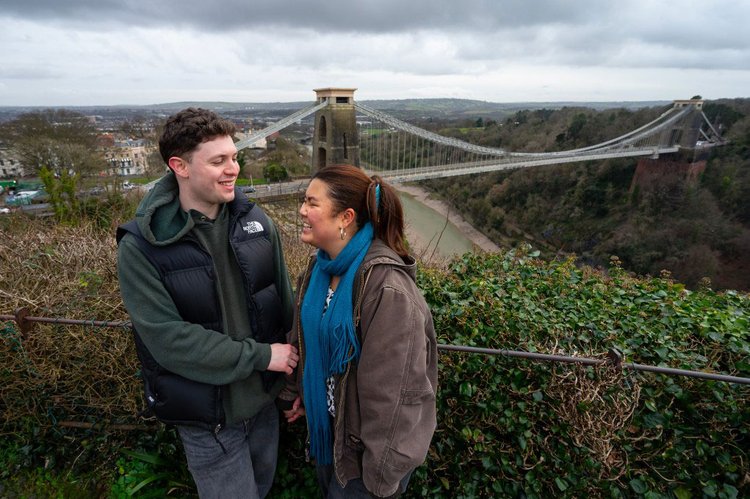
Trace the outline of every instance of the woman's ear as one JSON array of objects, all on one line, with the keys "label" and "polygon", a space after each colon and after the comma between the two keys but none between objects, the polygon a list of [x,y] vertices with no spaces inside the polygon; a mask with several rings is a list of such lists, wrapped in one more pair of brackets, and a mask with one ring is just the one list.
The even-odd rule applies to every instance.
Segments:
[{"label": "woman's ear", "polygon": [[355,222],[356,218],[356,212],[352,208],[348,208],[339,214],[342,225],[345,229]]}]

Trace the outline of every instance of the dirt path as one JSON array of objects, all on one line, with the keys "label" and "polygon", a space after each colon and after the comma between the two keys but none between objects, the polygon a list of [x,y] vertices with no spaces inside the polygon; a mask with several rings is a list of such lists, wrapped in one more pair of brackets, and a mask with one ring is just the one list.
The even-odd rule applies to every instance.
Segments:
[{"label": "dirt path", "polygon": [[[414,197],[415,199],[439,213],[448,217],[449,221],[455,225],[462,233],[478,247],[482,250],[488,252],[497,252],[501,248],[488,238],[477,230],[469,223],[454,209],[449,205],[441,200],[430,197],[430,192],[417,186],[411,185],[391,184],[398,190]],[[407,226],[407,236],[410,240],[422,245],[426,244],[421,237]]]}]

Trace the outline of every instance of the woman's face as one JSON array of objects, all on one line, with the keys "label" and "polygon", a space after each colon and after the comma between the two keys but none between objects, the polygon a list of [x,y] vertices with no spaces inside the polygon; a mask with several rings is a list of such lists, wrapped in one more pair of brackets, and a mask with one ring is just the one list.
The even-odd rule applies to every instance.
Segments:
[{"label": "woman's face", "polygon": [[[304,200],[299,211],[303,223],[300,237],[301,241],[323,250],[333,259],[345,246],[352,234],[346,219],[346,211],[337,214],[328,192],[327,184],[317,179],[313,179],[308,186]],[[342,241],[340,227],[346,228],[347,235]]]}]

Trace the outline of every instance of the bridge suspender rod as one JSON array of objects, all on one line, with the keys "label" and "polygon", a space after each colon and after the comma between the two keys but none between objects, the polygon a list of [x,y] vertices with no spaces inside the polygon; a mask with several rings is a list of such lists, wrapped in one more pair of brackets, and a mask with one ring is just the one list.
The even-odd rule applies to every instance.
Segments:
[{"label": "bridge suspender rod", "polygon": [[364,114],[377,119],[395,128],[417,135],[421,136],[430,140],[456,146],[457,147],[472,149],[483,150],[489,154],[499,156],[507,154],[504,150],[479,146],[453,138],[444,137],[434,133],[415,126],[397,119],[387,114],[367,107],[359,103],[355,103],[355,108]]},{"label": "bridge suspender rod", "polygon": [[[392,133],[391,136],[391,140],[388,141],[388,157],[392,159],[388,167],[389,170],[394,170],[393,166],[396,162],[396,146],[392,144],[394,143],[394,138]],[[398,135],[400,132],[396,129],[395,138],[395,142],[399,143],[398,142]]]},{"label": "bridge suspender rod", "polygon": [[407,137],[408,142],[405,151],[405,169],[410,169],[415,167],[414,159],[415,143],[414,145],[415,140],[414,136],[410,133]]},{"label": "bridge suspender rod", "polygon": [[[582,160],[586,160],[587,152],[596,153],[606,150],[619,150],[625,147],[634,147],[639,140],[648,140],[658,136],[669,138],[669,130],[672,125],[688,116],[694,112],[693,105],[682,108],[671,108],[651,122],[621,136],[592,146],[567,151],[540,153],[509,152],[502,149],[479,146],[453,138],[444,137],[399,120],[379,111],[367,107],[355,102],[355,108],[364,114],[381,121],[392,127],[444,146],[455,147],[465,151],[469,151],[494,157],[532,157],[536,158],[580,156]],[[449,157],[446,153],[445,160],[441,165],[447,164]],[[666,143],[664,139],[660,139],[659,144]],[[654,144],[650,140],[648,144]]]},{"label": "bridge suspender rod", "polygon": [[539,153],[522,153],[505,151],[501,149],[477,146],[452,138],[444,137],[401,121],[386,114],[355,103],[355,109],[371,118],[370,123],[379,122],[377,137],[371,132],[368,146],[372,151],[367,156],[373,169],[379,169],[383,177],[395,182],[402,182],[519,168],[582,161],[593,161],[611,158],[649,156],[679,151],[680,145],[671,143],[675,140],[674,131],[682,126],[683,122],[692,121],[696,112],[696,106],[672,107],[651,122],[621,136],[596,145],[567,151]]},{"label": "bridge suspender rod", "polygon": [[722,140],[721,136],[709,120],[703,111],[701,111],[701,114],[704,120],[708,125],[713,133],[714,133],[718,140]]},{"label": "bridge suspender rod", "polygon": [[402,131],[398,131],[396,136],[395,153],[395,169],[397,173],[400,173],[401,165],[401,141],[403,137],[404,133]]},{"label": "bridge suspender rod", "polygon": [[401,171],[401,142],[404,137],[404,132],[400,131],[396,137],[396,171],[397,173]]},{"label": "bridge suspender rod", "polygon": [[425,145],[425,140],[423,137],[419,137],[420,142],[421,140],[420,153],[420,163],[419,168],[424,167],[425,163],[425,155],[427,151],[427,147]]},{"label": "bridge suspender rod", "polygon": [[376,161],[375,165],[382,165],[383,163],[382,151],[384,130],[380,126],[376,140],[375,144],[376,152]]},{"label": "bridge suspender rod", "polygon": [[401,154],[400,156],[401,148],[401,140],[404,135],[402,131],[398,131],[396,139],[395,158],[395,167],[397,172],[400,172],[401,168]]}]

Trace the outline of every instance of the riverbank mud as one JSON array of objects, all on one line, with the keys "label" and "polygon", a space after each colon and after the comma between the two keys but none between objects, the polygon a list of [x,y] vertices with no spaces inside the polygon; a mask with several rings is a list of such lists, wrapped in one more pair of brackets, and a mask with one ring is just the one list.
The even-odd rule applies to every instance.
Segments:
[{"label": "riverbank mud", "polygon": [[[496,252],[500,250],[500,247],[476,229],[468,222],[454,209],[447,203],[441,200],[433,198],[428,190],[414,185],[392,184],[396,189],[411,196],[416,200],[445,217],[479,249],[486,252]],[[434,242],[429,241],[425,241],[424,238],[407,223],[406,230],[407,237],[416,248],[418,252],[422,251]]]}]

